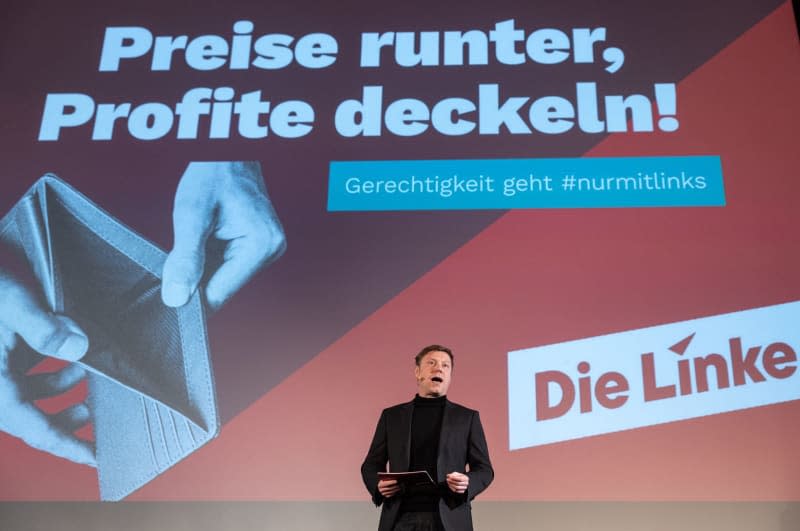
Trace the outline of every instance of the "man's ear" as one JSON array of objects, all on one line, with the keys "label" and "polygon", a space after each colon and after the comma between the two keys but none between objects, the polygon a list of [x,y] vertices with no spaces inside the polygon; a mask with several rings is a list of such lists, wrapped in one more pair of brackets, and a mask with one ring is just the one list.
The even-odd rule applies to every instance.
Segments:
[{"label": "man's ear", "polygon": [[420,377],[420,367],[419,365],[415,365],[414,372],[416,380],[419,381]]}]

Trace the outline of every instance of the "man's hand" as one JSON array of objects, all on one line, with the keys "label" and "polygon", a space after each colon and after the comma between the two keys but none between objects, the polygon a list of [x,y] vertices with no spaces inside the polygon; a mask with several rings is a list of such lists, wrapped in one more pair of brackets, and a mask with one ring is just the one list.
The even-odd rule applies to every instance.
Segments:
[{"label": "man's hand", "polygon": [[469,484],[469,477],[462,473],[457,472],[453,472],[446,475],[446,480],[448,487],[452,492],[460,494],[464,493],[467,489]]},{"label": "man's hand", "polygon": [[73,405],[54,415],[48,415],[34,405],[34,401],[66,392],[82,380],[86,373],[79,365],[71,364],[56,372],[28,375],[14,367],[11,358],[13,349],[18,348],[20,339],[38,353],[68,361],[75,361],[84,356],[88,348],[88,338],[75,322],[63,315],[56,315],[44,310],[36,298],[21,282],[0,270],[0,429],[21,439],[34,448],[80,463],[94,466],[96,463],[92,444],[74,436],[73,432],[91,420],[88,407],[82,403]]},{"label": "man's hand", "polygon": [[[282,254],[285,249],[285,235],[266,192],[259,164],[255,162],[192,162],[188,166],[178,185],[173,208],[174,245],[166,260],[163,271],[162,299],[167,306],[178,307],[184,305],[199,286],[205,272],[208,281],[205,291],[206,300],[212,310],[218,309],[262,267]],[[223,248],[218,256],[206,256],[206,245],[210,239],[220,242]]]},{"label": "man's hand", "polygon": [[395,495],[400,491],[400,487],[397,480],[393,479],[388,480],[384,479],[378,482],[378,490],[381,495],[385,498],[389,498]]}]

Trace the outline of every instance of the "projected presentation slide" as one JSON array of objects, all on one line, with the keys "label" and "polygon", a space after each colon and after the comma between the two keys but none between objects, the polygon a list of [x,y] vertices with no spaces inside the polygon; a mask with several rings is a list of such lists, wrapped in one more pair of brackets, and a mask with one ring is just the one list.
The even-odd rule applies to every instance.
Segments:
[{"label": "projected presentation slide", "polygon": [[417,391],[414,356],[427,344],[444,344],[454,352],[448,400],[479,411],[495,479],[471,503],[475,529],[657,529],[708,529],[703,522],[743,531],[800,529],[800,244],[800,148],[800,47],[793,3],[781,0],[620,2],[517,0],[490,2],[209,2],[9,1],[0,18],[1,140],[0,188],[0,528],[90,529],[167,529],[177,521],[193,522],[192,529],[377,529],[380,512],[359,473],[383,408],[412,401]]}]

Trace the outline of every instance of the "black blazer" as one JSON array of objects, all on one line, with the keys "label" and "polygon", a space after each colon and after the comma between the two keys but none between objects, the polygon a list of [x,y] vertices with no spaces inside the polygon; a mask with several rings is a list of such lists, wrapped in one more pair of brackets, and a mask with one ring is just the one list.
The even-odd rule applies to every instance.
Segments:
[{"label": "black blazer", "polygon": [[[448,473],[456,471],[469,475],[469,485],[466,494],[456,494],[445,487],[446,494],[439,503],[440,516],[446,531],[473,531],[470,501],[490,484],[494,475],[483,430],[478,412],[446,400],[442,422],[437,461],[437,482],[446,485],[445,478]],[[383,504],[378,531],[391,531],[397,518],[401,499],[399,494],[385,499],[377,490],[377,472],[385,470],[388,462],[390,471],[397,472],[409,471],[413,401],[385,409],[381,415],[369,450],[361,468],[362,478],[376,506]]]}]

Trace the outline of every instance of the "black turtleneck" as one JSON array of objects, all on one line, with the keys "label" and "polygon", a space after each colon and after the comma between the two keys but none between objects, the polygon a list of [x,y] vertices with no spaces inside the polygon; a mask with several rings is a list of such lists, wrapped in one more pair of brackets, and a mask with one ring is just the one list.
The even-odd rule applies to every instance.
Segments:
[{"label": "black turtleneck", "polygon": [[[426,470],[434,481],[437,481],[437,461],[439,441],[446,397],[426,398],[416,395],[413,401],[413,407],[411,431],[410,466],[409,470]],[[400,512],[438,512],[438,503],[440,496],[438,487],[433,486],[429,488],[414,488],[405,493]]]}]

